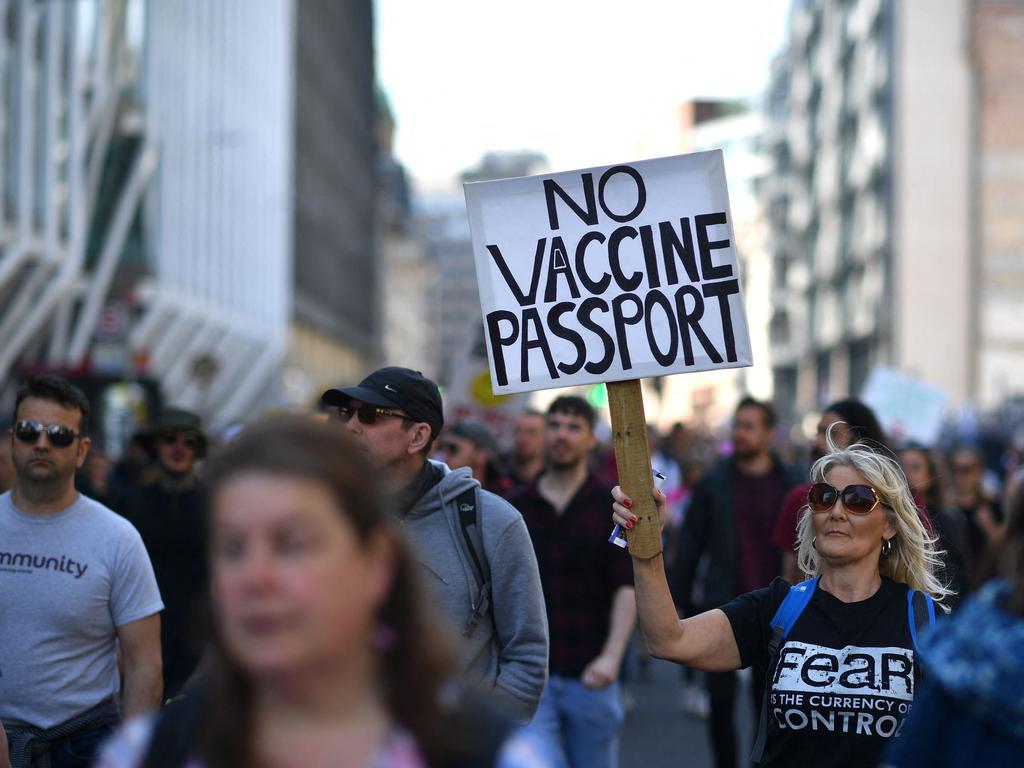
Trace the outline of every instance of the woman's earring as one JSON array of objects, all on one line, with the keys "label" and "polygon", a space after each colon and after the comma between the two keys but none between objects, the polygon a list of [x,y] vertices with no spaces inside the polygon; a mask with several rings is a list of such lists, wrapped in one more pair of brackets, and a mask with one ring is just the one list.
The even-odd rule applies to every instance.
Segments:
[{"label": "woman's earring", "polygon": [[887,539],[883,541],[881,552],[881,556],[888,556],[892,552],[893,548],[893,544],[892,539]]},{"label": "woman's earring", "polygon": [[815,536],[813,537],[812,538],[812,548],[816,550],[816,536]]}]

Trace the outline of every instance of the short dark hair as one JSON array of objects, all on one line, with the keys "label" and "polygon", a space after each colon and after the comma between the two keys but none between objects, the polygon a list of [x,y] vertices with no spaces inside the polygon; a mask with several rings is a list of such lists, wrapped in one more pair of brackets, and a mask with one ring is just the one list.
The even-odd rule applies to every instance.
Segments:
[{"label": "short dark hair", "polygon": [[734,414],[738,414],[743,408],[754,407],[761,411],[764,423],[767,428],[771,429],[775,427],[777,422],[777,415],[773,406],[767,402],[758,400],[749,395],[742,398],[737,405]]},{"label": "short dark hair", "polygon": [[77,409],[81,414],[79,430],[80,434],[87,434],[89,429],[90,404],[87,397],[79,388],[63,378],[52,374],[36,374],[26,378],[17,391],[14,416],[17,421],[17,412],[20,405],[25,399],[32,398],[53,402],[69,409]]},{"label": "short dark hair", "polygon": [[470,420],[464,420],[456,423],[449,428],[449,434],[469,440],[476,449],[485,451],[489,463],[495,462],[499,457],[500,452],[496,438],[492,430],[481,422]]},{"label": "short dark hair", "polygon": [[596,413],[592,406],[582,397],[571,395],[566,395],[556,398],[550,405],[547,411],[547,415],[559,413],[582,417],[587,423],[590,430],[593,431],[596,421]]}]

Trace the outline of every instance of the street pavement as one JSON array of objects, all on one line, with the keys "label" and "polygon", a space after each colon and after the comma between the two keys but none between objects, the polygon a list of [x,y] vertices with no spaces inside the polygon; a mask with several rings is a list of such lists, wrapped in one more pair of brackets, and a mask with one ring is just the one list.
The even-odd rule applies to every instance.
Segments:
[{"label": "street pavement", "polygon": [[[680,706],[680,667],[670,662],[651,660],[646,674],[634,663],[626,688],[635,705],[626,717],[621,741],[620,768],[712,768],[713,764],[707,730],[707,720],[684,714]],[[750,765],[744,758],[749,752],[753,727],[753,719],[749,682],[744,681],[738,689],[736,713],[741,735],[739,752],[742,765]]]}]

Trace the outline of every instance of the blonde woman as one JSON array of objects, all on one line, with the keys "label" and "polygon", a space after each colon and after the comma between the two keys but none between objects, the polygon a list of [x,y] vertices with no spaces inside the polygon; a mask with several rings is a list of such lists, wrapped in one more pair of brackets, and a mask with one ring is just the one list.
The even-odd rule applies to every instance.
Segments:
[{"label": "blonde woman", "polygon": [[[830,428],[827,454],[813,464],[807,508],[800,519],[798,557],[801,569],[815,578],[793,588],[780,578],[721,607],[678,621],[666,581],[661,556],[646,560],[634,558],[634,579],[641,627],[652,655],[712,672],[754,667],[754,680],[768,689],[762,700],[762,723],[754,759],[765,766],[874,766],[911,707],[920,672],[915,657],[917,628],[934,620],[934,603],[942,604],[949,592],[936,578],[937,553],[920,520],[901,467],[893,458],[862,443],[839,449]],[[629,528],[637,523],[629,497],[614,489],[613,520]],[[664,496],[654,491],[659,514],[664,515]]]}]

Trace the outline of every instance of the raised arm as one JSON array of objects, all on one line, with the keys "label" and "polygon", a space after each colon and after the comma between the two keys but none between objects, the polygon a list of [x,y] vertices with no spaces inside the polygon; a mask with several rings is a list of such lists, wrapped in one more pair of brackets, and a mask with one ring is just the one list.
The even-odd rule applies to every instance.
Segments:
[{"label": "raised arm", "polygon": [[[653,656],[678,662],[709,671],[737,670],[741,665],[739,650],[728,619],[723,611],[714,609],[680,621],[667,584],[663,558],[660,554],[650,559],[633,558],[635,596],[640,626],[649,650]],[[636,517],[625,505],[629,500],[618,486],[613,490],[613,522],[627,527],[636,523]],[[662,522],[665,515],[665,498],[663,493],[655,487],[654,496]]]}]

